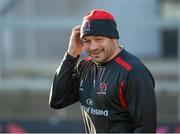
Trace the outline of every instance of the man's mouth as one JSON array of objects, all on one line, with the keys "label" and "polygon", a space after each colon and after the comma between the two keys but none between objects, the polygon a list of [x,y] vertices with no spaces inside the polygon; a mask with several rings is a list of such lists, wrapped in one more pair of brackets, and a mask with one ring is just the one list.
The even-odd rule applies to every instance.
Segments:
[{"label": "man's mouth", "polygon": [[91,53],[89,54],[93,57],[98,57],[101,52],[97,52],[95,53]]}]

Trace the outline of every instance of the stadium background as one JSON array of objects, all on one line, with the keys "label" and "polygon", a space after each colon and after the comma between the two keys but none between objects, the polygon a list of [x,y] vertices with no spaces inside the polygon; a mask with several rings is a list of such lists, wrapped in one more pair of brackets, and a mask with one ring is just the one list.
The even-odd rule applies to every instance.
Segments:
[{"label": "stadium background", "polygon": [[158,125],[157,132],[180,132],[180,33],[180,0],[105,0],[101,1],[95,0],[0,0],[0,133],[5,132],[20,132],[24,133],[31,132],[84,132],[81,114],[78,103],[61,110],[54,110],[49,108],[48,101],[51,84],[54,73],[60,62],[68,45],[69,37],[73,26],[81,23],[82,19],[86,12],[94,8],[101,8],[110,11],[115,16],[120,36],[120,42],[126,49],[139,57],[148,67],[152,72],[156,81],[156,87],[157,105],[158,111],[157,115],[158,119]]}]

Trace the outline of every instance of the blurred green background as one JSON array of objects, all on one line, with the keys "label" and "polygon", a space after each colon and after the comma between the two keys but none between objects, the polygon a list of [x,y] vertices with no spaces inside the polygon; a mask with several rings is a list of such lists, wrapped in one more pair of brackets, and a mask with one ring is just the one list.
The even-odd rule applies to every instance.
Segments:
[{"label": "blurred green background", "polygon": [[[72,27],[81,23],[84,15],[89,11],[95,8],[100,8],[110,11],[114,16],[117,23],[120,36],[119,42],[129,51],[140,58],[152,72],[156,82],[157,109],[158,111],[157,115],[159,131],[173,132],[179,130],[180,114],[180,26],[180,1],[178,0],[92,0],[0,0],[0,132],[6,132],[10,131],[7,127],[9,123],[15,123],[14,127],[20,129],[19,126],[27,128],[26,132],[37,132],[38,128],[33,129],[33,122],[39,121],[49,123],[57,126],[62,124],[63,121],[67,122],[82,123],[82,119],[79,104],[75,104],[64,109],[58,110],[49,109],[48,102],[50,89],[54,73],[60,63],[67,48]],[[75,132],[80,132],[80,130],[73,129],[73,124],[66,129],[59,126],[57,132],[70,132],[70,128]],[[32,127],[22,126],[29,121]],[[39,132],[48,132],[48,126],[47,131],[39,130]],[[82,56],[87,56],[83,51]]]}]

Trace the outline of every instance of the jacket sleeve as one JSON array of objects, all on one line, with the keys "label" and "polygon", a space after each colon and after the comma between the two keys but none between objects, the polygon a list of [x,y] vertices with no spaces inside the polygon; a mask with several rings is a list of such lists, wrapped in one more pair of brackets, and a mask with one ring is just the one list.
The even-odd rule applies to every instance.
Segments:
[{"label": "jacket sleeve", "polygon": [[76,66],[78,58],[75,58],[70,55],[67,52],[61,62],[61,65],[57,68],[53,81],[51,88],[49,100],[49,103],[50,107],[57,109],[59,109],[77,102],[79,99],[79,91],[78,93],[79,82],[77,74]]},{"label": "jacket sleeve", "polygon": [[136,133],[151,132],[155,133],[156,131],[156,100],[154,88],[155,87],[154,80],[151,74],[148,69],[143,69],[145,68],[141,69],[135,69],[130,71],[128,76],[127,87],[126,97],[127,101],[128,109],[131,116],[133,120],[135,126],[134,132]]}]

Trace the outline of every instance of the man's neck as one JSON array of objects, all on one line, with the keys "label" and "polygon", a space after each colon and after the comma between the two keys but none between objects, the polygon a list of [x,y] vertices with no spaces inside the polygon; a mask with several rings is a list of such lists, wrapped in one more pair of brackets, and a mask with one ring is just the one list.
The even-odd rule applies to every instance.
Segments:
[{"label": "man's neck", "polygon": [[118,46],[115,50],[112,55],[109,59],[108,61],[112,60],[113,58],[117,56],[122,49],[122,48]]}]

